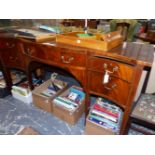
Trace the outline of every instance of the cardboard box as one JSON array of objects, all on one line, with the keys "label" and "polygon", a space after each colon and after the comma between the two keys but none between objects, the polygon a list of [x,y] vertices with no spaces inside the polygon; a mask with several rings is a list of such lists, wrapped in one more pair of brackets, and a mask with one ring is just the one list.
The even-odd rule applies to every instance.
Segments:
[{"label": "cardboard box", "polygon": [[[35,88],[32,92],[33,100],[33,102],[35,106],[48,112],[51,112],[52,114],[53,110],[53,105],[52,101],[53,99],[67,88],[67,84],[68,83],[64,82],[64,88],[58,91],[57,92],[57,93],[50,97],[47,97],[41,94],[43,91],[47,89],[50,84],[51,86],[51,79],[48,80],[39,86]],[[55,78],[54,83],[58,83],[63,81],[61,81],[56,79]]]},{"label": "cardboard box", "polygon": [[17,135],[40,135],[40,133],[32,128],[33,127],[24,127],[21,131],[20,130],[18,134],[17,132]]},{"label": "cardboard box", "polygon": [[[83,100],[79,106],[73,111],[69,110],[66,108],[62,106],[55,103],[53,103],[53,114],[57,117],[66,122],[72,125],[75,125],[84,112],[85,106],[85,100]],[[66,90],[66,91],[59,95],[62,96],[63,96],[68,93],[69,89]],[[72,86],[79,89],[81,88],[78,87]]]},{"label": "cardboard box", "polygon": [[88,119],[89,115],[86,120],[85,134],[88,135],[115,135],[115,134],[112,130],[108,129],[105,128],[93,122]]}]

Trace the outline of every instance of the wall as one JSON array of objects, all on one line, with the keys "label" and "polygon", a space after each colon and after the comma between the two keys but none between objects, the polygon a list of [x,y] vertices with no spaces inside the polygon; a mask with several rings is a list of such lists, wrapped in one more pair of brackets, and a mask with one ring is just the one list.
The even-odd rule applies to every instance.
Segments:
[{"label": "wall", "polygon": [[[147,86],[145,94],[146,93],[155,93],[155,52],[154,54],[154,60],[151,71]],[[135,102],[137,100],[139,96],[144,82],[146,75],[147,72],[145,71],[143,71],[140,82],[139,83],[138,89],[137,92],[135,99]]]},{"label": "wall", "polygon": [[146,91],[146,93],[155,93],[155,52],[154,54],[154,60],[151,71],[148,83]]}]

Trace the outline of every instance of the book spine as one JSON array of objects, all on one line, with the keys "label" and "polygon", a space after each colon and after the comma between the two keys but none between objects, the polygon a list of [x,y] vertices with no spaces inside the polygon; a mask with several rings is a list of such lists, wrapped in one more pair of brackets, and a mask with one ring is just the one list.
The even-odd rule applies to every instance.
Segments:
[{"label": "book spine", "polygon": [[103,107],[98,106],[100,105],[95,104],[94,106],[94,110],[95,109],[99,111],[103,112],[112,116],[118,118],[118,113],[114,113],[111,111]]},{"label": "book spine", "polygon": [[90,118],[91,117],[98,120],[106,123],[112,126],[116,129],[118,128],[118,124],[111,121],[102,117],[97,116],[93,114],[90,114]]},{"label": "book spine", "polygon": [[93,108],[92,113],[93,113],[100,116],[110,120],[114,122],[117,122],[118,121],[117,118],[116,118],[105,113],[103,113],[94,109]]},{"label": "book spine", "polygon": [[77,107],[78,105],[80,105],[75,102],[71,101],[71,100],[64,97],[58,96],[57,99],[58,99],[65,102],[69,104],[71,104]]},{"label": "book spine", "polygon": [[107,101],[101,101],[96,103],[99,105],[100,105],[100,106],[110,110],[114,112],[119,112],[120,110],[120,108]]},{"label": "book spine", "polygon": [[110,130],[115,131],[115,128],[108,124],[104,122],[103,122],[91,117],[89,117],[89,120],[107,129],[112,129]]},{"label": "book spine", "polygon": [[61,101],[62,100],[56,99],[54,99],[53,102],[66,108],[70,110],[74,110],[76,108],[74,106]]}]

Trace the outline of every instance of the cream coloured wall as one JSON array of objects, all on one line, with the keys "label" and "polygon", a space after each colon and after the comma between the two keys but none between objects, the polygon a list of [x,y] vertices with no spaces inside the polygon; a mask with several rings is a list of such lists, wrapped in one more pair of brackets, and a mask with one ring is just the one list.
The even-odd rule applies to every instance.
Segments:
[{"label": "cream coloured wall", "polygon": [[147,87],[146,92],[147,93],[154,93],[155,91],[155,52],[154,54],[154,61],[152,66],[150,75]]},{"label": "cream coloured wall", "polygon": [[[150,75],[147,86],[145,94],[146,93],[155,93],[155,52],[154,54],[154,58],[153,65],[152,66]],[[139,96],[144,82],[146,75],[147,72],[145,71],[143,71],[139,84],[136,95],[134,101],[136,101],[137,100]]]}]

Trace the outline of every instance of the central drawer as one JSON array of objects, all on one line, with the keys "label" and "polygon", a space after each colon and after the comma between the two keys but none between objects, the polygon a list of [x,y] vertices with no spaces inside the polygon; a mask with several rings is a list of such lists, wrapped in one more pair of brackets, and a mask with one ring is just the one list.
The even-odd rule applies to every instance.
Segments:
[{"label": "central drawer", "polygon": [[108,99],[118,103],[118,104],[122,105],[126,105],[128,96],[129,94],[130,89],[130,85],[129,83],[115,77],[110,76],[109,81],[108,83],[104,84],[103,81],[104,73],[97,72],[93,71],[89,71],[89,90],[95,93],[103,94]]},{"label": "central drawer", "polygon": [[75,50],[71,49],[51,46],[52,47],[46,46],[44,50],[46,54],[46,59],[51,61],[54,62],[63,64],[68,65],[83,67],[86,66],[86,55],[85,51],[80,50],[79,52],[79,50]]},{"label": "central drawer", "polygon": [[89,57],[88,61],[89,69],[92,70],[103,72],[108,71],[109,74],[116,77],[120,78],[126,81],[131,82],[133,73],[133,69],[134,67],[127,64],[122,63],[112,60],[104,58],[90,57]]},{"label": "central drawer", "polygon": [[58,47],[52,46],[39,45],[37,46],[34,45],[24,44],[24,53],[31,56],[45,61],[47,60],[48,62],[59,63],[67,65],[69,65],[81,67],[85,67],[86,65],[86,52],[82,50],[73,50],[65,48]]}]

